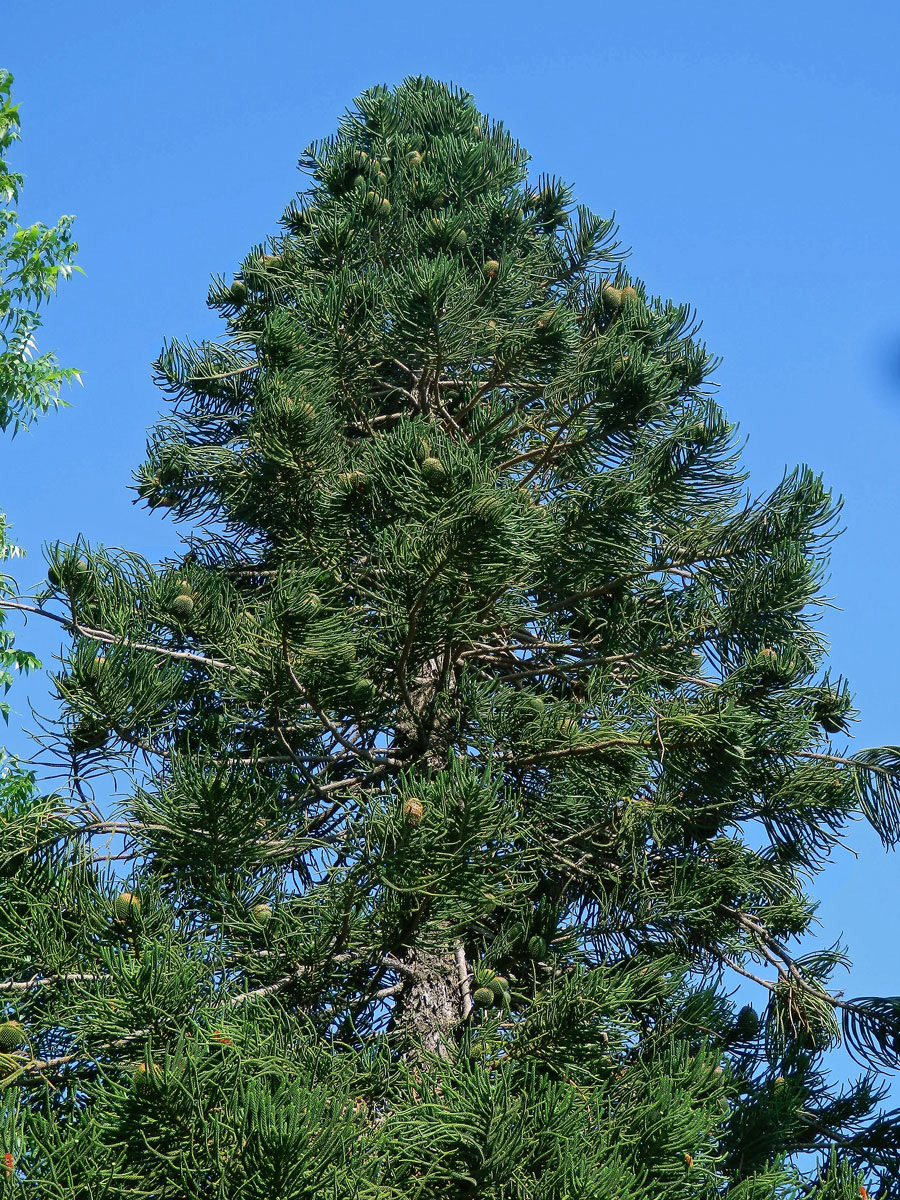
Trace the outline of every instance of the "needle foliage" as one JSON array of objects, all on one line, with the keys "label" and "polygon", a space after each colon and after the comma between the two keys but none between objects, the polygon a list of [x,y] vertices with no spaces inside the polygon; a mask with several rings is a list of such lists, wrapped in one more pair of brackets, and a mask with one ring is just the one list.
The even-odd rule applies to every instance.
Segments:
[{"label": "needle foliage", "polygon": [[[839,507],[815,472],[800,466],[762,497],[747,494],[732,427],[714,396],[711,359],[689,306],[658,298],[627,269],[611,222],[578,205],[562,181],[529,178],[526,152],[462,91],[419,77],[362,94],[331,139],[310,146],[300,164],[307,180],[274,235],[248,252],[236,276],[214,278],[208,300],[225,322],[217,341],[167,343],[156,367],[169,403],[135,479],[139,497],[184,525],[184,554],[161,564],[87,544],[50,547],[48,582],[36,603],[71,632],[56,681],[64,716],[45,735],[66,782],[7,815],[0,871],[0,990],[7,1009],[3,1136],[14,1163],[4,1187],[60,1199],[148,1197],[583,1200],[799,1197],[899,1196],[897,1115],[882,1112],[883,1073],[899,1066],[900,999],[843,997],[837,986],[844,951],[810,939],[813,883],[853,819],[867,818],[890,847],[900,838],[900,750],[847,750],[853,707],[846,683],[830,674],[819,621],[822,583]],[[843,1037],[862,1066],[861,1078],[844,1086],[828,1075],[826,1053]]]}]

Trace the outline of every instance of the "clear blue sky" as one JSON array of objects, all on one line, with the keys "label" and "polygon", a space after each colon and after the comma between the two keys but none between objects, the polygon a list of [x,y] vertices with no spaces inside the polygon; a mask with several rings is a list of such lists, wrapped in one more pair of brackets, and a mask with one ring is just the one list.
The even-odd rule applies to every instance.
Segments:
[{"label": "clear blue sky", "polygon": [[[844,496],[847,531],[836,547],[829,590],[840,607],[826,614],[834,670],[849,676],[863,714],[855,745],[900,743],[900,638],[894,635],[900,591],[897,454],[900,431],[900,264],[898,119],[900,8],[895,1],[723,3],[711,0],[573,0],[567,5],[460,0],[452,5],[157,0],[152,4],[31,0],[3,18],[2,65],[14,72],[25,134],[14,164],[27,175],[23,216],[35,220],[74,212],[84,271],[50,308],[42,345],[84,372],[71,409],[44,420],[32,435],[0,444],[0,502],[30,555],[19,576],[26,587],[42,577],[40,543],[79,535],[160,557],[176,544],[172,525],[132,505],[127,486],[161,402],[150,381],[150,363],[165,337],[217,332],[204,303],[209,274],[233,271],[246,249],[267,235],[300,181],[294,163],[309,140],[331,133],[343,108],[365,87],[422,72],[463,85],[533,153],[535,171],[557,172],[596,212],[616,212],[634,270],[652,290],[696,305],[710,347],[724,357],[718,375],[723,403],[748,438],[746,458],[754,491],[773,485],[786,465],[808,461]],[[859,859],[844,853],[817,886],[825,929],[850,941],[855,964],[848,994],[900,993],[900,923],[895,914],[900,853],[887,857],[861,826],[850,834]],[[47,708],[45,684],[39,677],[14,692],[19,710]],[[59,639],[33,623],[20,641],[49,658]],[[8,741],[22,751],[27,742],[14,730]]]}]

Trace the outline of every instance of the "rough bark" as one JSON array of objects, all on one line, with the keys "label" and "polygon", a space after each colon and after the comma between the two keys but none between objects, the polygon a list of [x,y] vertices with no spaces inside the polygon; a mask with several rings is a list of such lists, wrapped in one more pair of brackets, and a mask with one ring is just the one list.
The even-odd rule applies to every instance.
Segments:
[{"label": "rough bark", "polygon": [[[402,954],[402,958],[415,974],[406,978],[405,986],[397,999],[395,1027],[426,1052],[446,1058],[452,1053],[455,1029],[467,1016],[471,1003],[465,969],[460,970],[460,946],[452,944],[449,935],[446,949],[434,950],[417,947],[413,941]],[[437,690],[440,685],[443,656],[439,653],[426,663],[413,683],[410,694],[416,719],[396,725],[400,740],[415,750],[417,759],[426,765],[429,772],[435,775],[445,769],[453,743],[453,735],[435,704]],[[455,676],[452,671],[445,685],[450,693],[456,688]],[[424,727],[420,724],[426,713],[431,714]],[[462,951],[462,962],[465,967],[465,955]]]},{"label": "rough bark", "polygon": [[403,1031],[412,1043],[421,1046],[424,1051],[446,1059],[451,1056],[455,1040],[455,1029],[463,1021],[464,1003],[456,953],[452,948],[446,952],[429,952],[411,947],[405,954],[405,961],[416,973],[415,977],[410,977],[398,999],[397,1029]]}]

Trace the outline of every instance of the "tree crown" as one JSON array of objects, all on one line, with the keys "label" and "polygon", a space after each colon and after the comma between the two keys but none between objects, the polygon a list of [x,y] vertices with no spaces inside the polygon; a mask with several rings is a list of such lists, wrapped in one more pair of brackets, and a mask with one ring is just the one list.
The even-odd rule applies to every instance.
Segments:
[{"label": "tree crown", "polygon": [[[870,1068],[897,1066],[900,1000],[844,1000],[828,983],[841,953],[791,950],[814,919],[805,881],[823,866],[849,820],[864,813],[890,845],[900,836],[897,750],[836,750],[854,715],[847,685],[827,673],[819,593],[839,508],[815,473],[799,467],[763,498],[746,496],[731,426],[711,393],[712,361],[688,307],[656,298],[626,270],[611,223],[580,207],[557,179],[528,183],[526,153],[462,93],[424,78],[364,93],[333,139],[312,145],[301,161],[310,185],[285,212],[281,233],[248,253],[235,279],[215,278],[208,298],[228,327],[217,343],[169,342],[156,365],[173,410],[152,432],[138,495],[192,527],[182,557],[155,568],[134,555],[80,545],[51,547],[46,603],[75,633],[57,684],[67,713],[51,744],[72,772],[73,803],[50,797],[19,823],[31,855],[8,910],[21,913],[7,962],[42,961],[42,986],[24,992],[22,1022],[55,1048],[68,1094],[86,1102],[82,1147],[96,1170],[115,1171],[121,1196],[189,1183],[199,1194],[393,1195],[533,1197],[779,1193],[805,1182],[821,1197],[859,1195],[860,1172],[896,1187],[896,1128],[871,1073],[843,1093],[829,1081],[822,1057],[841,1035]],[[88,787],[110,769],[131,782],[112,822],[92,809]],[[43,1082],[23,1067],[32,1109],[24,1124],[54,1162]],[[108,878],[85,847],[98,832],[118,837],[131,876]],[[72,910],[36,908],[35,880],[52,879]],[[765,1011],[734,1003],[727,980],[754,979]],[[166,1157],[189,1129],[198,1150],[190,1168]],[[822,1152],[805,1176],[791,1156]]]}]

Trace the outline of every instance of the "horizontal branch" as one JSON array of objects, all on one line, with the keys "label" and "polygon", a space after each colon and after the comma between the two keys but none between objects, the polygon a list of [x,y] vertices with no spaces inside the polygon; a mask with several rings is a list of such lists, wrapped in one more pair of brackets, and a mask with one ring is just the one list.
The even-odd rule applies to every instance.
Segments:
[{"label": "horizontal branch", "polygon": [[5,599],[0,599],[0,608],[14,610],[41,616],[83,636],[107,645],[121,645],[133,649],[156,654],[177,660],[191,661],[206,666],[235,673],[245,673],[258,674],[249,669],[189,651],[178,651],[152,644],[139,642],[132,639],[80,624],[69,617],[64,617],[39,607]]},{"label": "horizontal branch", "polygon": [[92,974],[73,973],[61,975],[54,974],[36,975],[29,980],[0,982],[0,992],[21,994],[40,987],[69,983],[92,982],[100,980],[105,977]]},{"label": "horizontal branch", "polygon": [[511,752],[495,756],[503,762],[517,767],[531,765],[540,762],[594,753],[609,749],[624,748],[644,749],[649,744],[642,740],[620,736],[580,746],[566,747],[541,752],[528,756],[518,756]]}]

